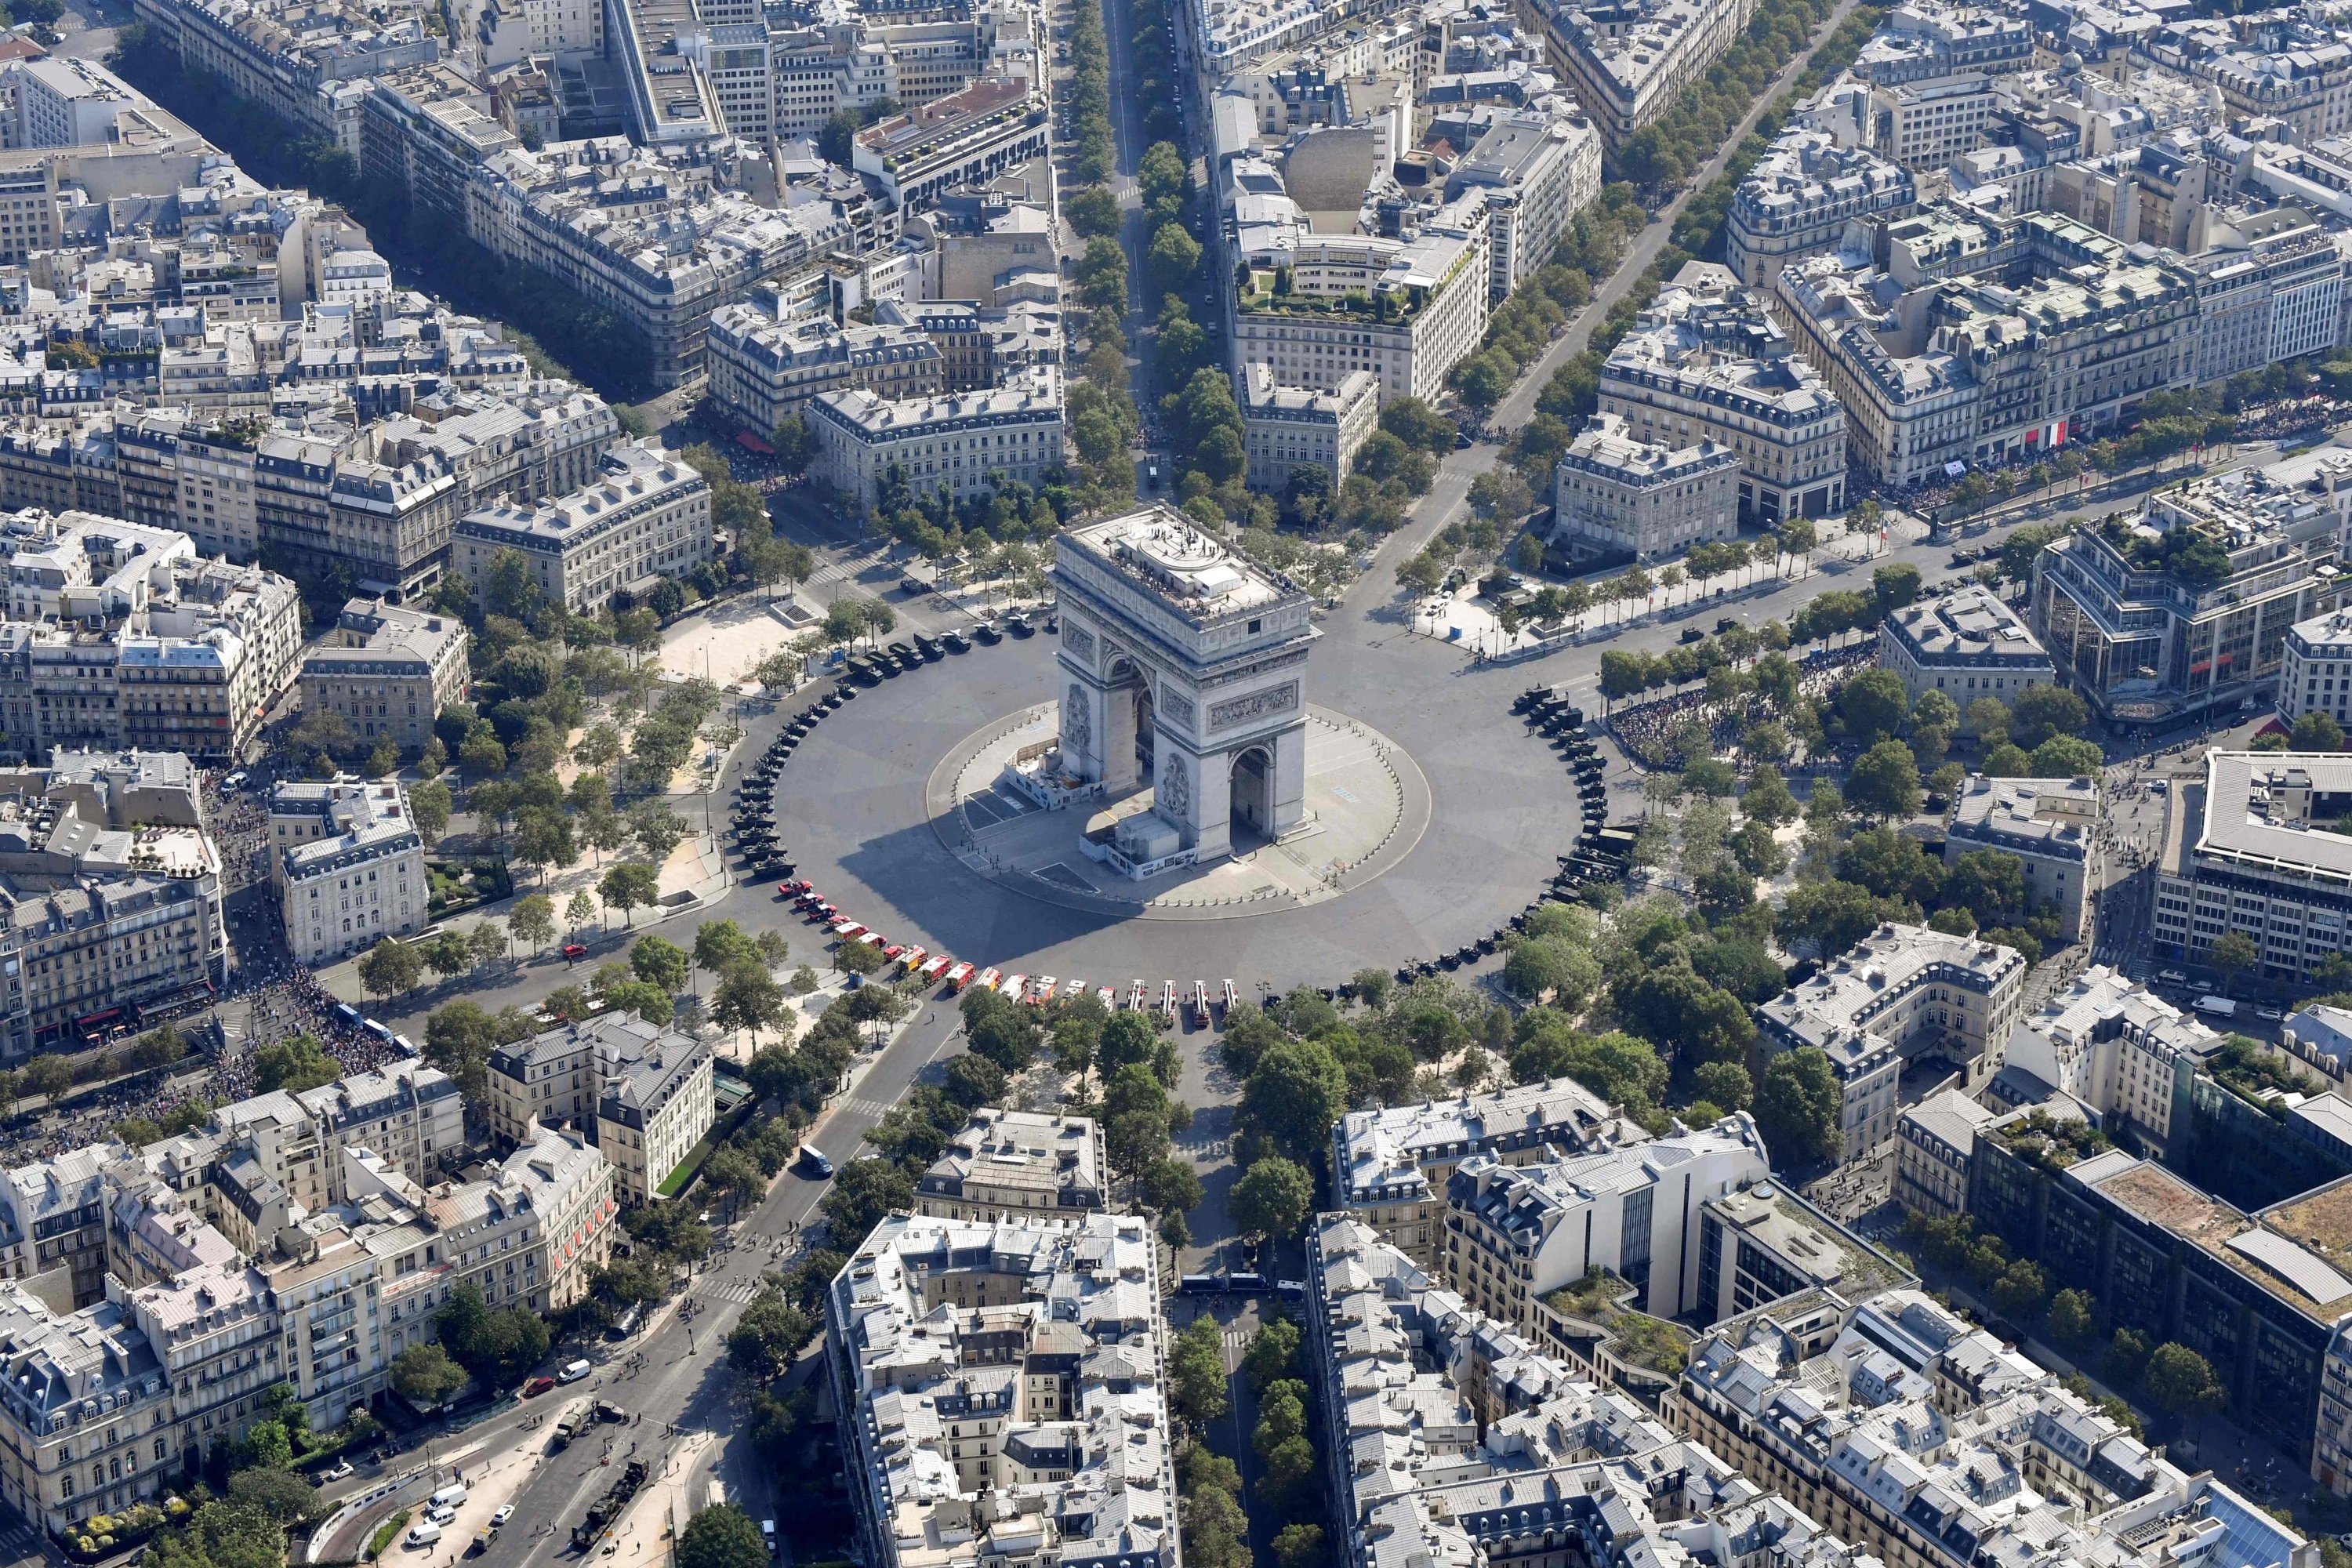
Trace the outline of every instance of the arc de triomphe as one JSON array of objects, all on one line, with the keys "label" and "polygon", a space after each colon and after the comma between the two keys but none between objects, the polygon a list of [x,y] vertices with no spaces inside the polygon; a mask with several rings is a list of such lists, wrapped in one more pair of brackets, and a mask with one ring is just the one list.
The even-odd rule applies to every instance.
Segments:
[{"label": "arc de triomphe", "polygon": [[1209,538],[1173,508],[1159,505],[1061,533],[1055,565],[1061,632],[1057,660],[1065,677],[1059,736],[1064,764],[1082,778],[1100,781],[1112,802],[1149,782],[1154,790],[1154,811],[1204,863],[1232,853],[1236,826],[1271,840],[1304,819],[1307,658],[1315,638],[1308,595]]}]

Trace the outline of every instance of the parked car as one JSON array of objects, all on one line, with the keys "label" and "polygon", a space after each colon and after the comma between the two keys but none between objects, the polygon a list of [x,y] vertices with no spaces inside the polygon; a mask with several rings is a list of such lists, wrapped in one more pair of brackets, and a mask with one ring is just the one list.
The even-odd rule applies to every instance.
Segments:
[{"label": "parked car", "polygon": [[552,1376],[540,1375],[531,1378],[525,1383],[521,1390],[523,1398],[534,1398],[555,1387],[555,1380]]},{"label": "parked car", "polygon": [[442,1536],[440,1526],[427,1522],[423,1522],[412,1526],[404,1538],[404,1545],[409,1548],[428,1548],[437,1545]]},{"label": "parked car", "polygon": [[320,1472],[321,1479],[327,1481],[335,1481],[347,1479],[354,1473],[354,1468],[348,1459],[340,1459]]},{"label": "parked car", "polygon": [[562,954],[567,962],[576,961],[587,956],[588,950],[584,943],[572,942],[564,945],[562,950]]},{"label": "parked car", "polygon": [[2276,1006],[2264,1005],[2254,1008],[2255,1016],[2258,1019],[2267,1022],[2280,1022],[2283,1017],[2282,1010]]}]

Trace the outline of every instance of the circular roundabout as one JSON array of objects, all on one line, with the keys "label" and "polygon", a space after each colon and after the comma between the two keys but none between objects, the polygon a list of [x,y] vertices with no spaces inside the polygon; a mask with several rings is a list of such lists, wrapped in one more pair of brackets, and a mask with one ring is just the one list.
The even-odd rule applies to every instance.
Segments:
[{"label": "circular roundabout", "polygon": [[984,726],[950,750],[926,783],[926,810],[942,846],[970,869],[1013,891],[1073,909],[1141,919],[1213,920],[1274,914],[1339,898],[1384,874],[1415,847],[1430,823],[1430,786],[1417,764],[1397,742],[1341,713],[1310,705],[1306,719],[1305,814],[1298,824],[1277,837],[1237,837],[1231,854],[1210,864],[1181,864],[1145,877],[1129,875],[1104,853],[1121,822],[1154,809],[1157,793],[1147,781],[1114,801],[1092,792],[1064,805],[1053,780],[1036,780],[1039,765],[1055,760],[1062,729],[1061,703],[1052,699]]},{"label": "circular roundabout", "polygon": [[1531,712],[1527,672],[1465,664],[1458,649],[1413,634],[1370,580],[1291,639],[1312,647],[1312,675],[1266,676],[1273,657],[1237,666],[1255,680],[1235,698],[1151,650],[1088,646],[1085,603],[1064,577],[1058,617],[1042,614],[877,648],[864,668],[784,699],[778,718],[751,726],[759,752],[736,784],[733,858],[751,898],[764,890],[776,923],[854,921],[888,944],[987,970],[1087,977],[1088,985],[1138,978],[1331,986],[1367,966],[1387,971],[1475,955],[1537,899],[1586,872],[1562,864],[1591,846],[1606,805],[1599,759],[1560,700]]}]

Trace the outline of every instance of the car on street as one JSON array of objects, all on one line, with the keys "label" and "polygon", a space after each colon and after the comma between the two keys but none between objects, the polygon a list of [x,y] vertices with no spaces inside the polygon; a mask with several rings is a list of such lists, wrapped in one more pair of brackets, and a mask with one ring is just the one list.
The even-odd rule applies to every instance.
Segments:
[{"label": "car on street", "polygon": [[522,1387],[522,1396],[526,1398],[537,1397],[555,1387],[555,1380],[551,1376],[540,1375],[530,1378]]},{"label": "car on street", "polygon": [[2184,986],[2188,984],[2188,978],[2184,973],[2175,969],[2167,969],[2158,973],[2156,977],[2158,983],[2168,985]]},{"label": "car on street", "polygon": [[2280,1022],[2283,1017],[2282,1010],[2275,1006],[2263,1005],[2255,1008],[2254,1013],[2258,1019],[2268,1022]]},{"label": "car on street", "polygon": [[334,1481],[347,1479],[354,1473],[353,1465],[347,1459],[342,1459],[320,1471],[321,1479],[327,1481]]},{"label": "car on street", "polygon": [[834,1163],[828,1156],[812,1145],[803,1144],[797,1152],[796,1161],[801,1169],[818,1179],[829,1179],[835,1173]]},{"label": "car on street", "polygon": [[566,961],[575,961],[587,956],[588,950],[584,944],[576,942],[564,944],[562,950],[562,954]]},{"label": "car on street", "polygon": [[515,1511],[515,1504],[505,1504],[494,1511],[489,1521],[493,1527],[502,1527],[510,1521]]}]

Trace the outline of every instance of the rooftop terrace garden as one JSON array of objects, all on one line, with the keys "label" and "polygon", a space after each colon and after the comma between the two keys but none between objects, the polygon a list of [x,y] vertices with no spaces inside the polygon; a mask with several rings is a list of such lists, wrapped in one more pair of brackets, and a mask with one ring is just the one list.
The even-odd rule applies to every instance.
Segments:
[{"label": "rooftop terrace garden", "polygon": [[2136,531],[2130,518],[2113,515],[2098,523],[2098,533],[2137,570],[2164,572],[2194,591],[2214,587],[2229,576],[2231,566],[2227,552],[2217,542],[2194,527],[2177,526],[2152,539]]},{"label": "rooftop terrace garden", "polygon": [[2207,1064],[2208,1072],[2218,1083],[2277,1116],[2284,1113],[2284,1106],[2271,1096],[2293,1093],[2310,1096],[2325,1092],[2327,1085],[2268,1051],[2260,1043],[2240,1035],[2231,1035]]},{"label": "rooftop terrace garden", "polygon": [[1358,318],[1378,322],[1409,322],[1421,308],[1417,301],[1401,291],[1349,289],[1334,296],[1294,292],[1288,267],[1271,270],[1253,269],[1237,296],[1237,309],[1245,311]]},{"label": "rooftop terrace garden", "polygon": [[1687,1365],[1692,1341],[1689,1333],[1675,1324],[1624,1305],[1620,1299],[1632,1296],[1635,1288],[1613,1274],[1595,1267],[1578,1283],[1556,1291],[1545,1299],[1545,1304],[1559,1314],[1590,1322],[1602,1329],[1612,1352],[1627,1363],[1669,1377],[1678,1375]]},{"label": "rooftop terrace garden", "polygon": [[2114,1147],[2105,1133],[2084,1121],[2054,1117],[2037,1108],[2026,1116],[1995,1130],[2004,1145],[2020,1157],[2051,1171],[2061,1170]]}]

